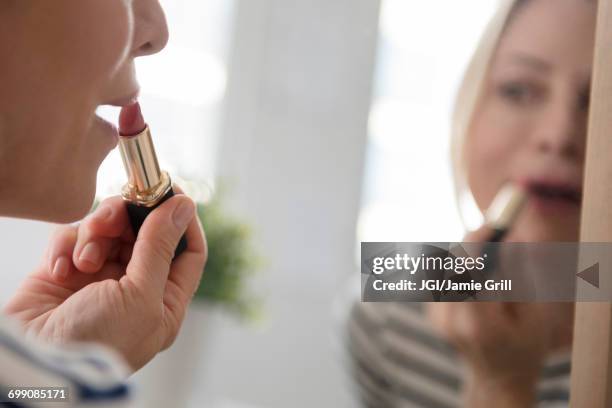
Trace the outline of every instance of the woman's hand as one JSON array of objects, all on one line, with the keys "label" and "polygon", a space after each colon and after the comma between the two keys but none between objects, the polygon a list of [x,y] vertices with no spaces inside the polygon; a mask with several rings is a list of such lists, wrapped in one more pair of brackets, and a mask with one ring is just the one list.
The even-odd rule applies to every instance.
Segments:
[{"label": "woman's hand", "polygon": [[[428,306],[428,315],[435,329],[447,340],[455,346],[464,358],[468,366],[469,376],[467,383],[467,406],[473,407],[488,406],[533,406],[535,399],[535,391],[541,370],[548,353],[571,343],[571,336],[573,304],[545,303],[461,302],[463,303],[433,303]],[[485,227],[466,236],[465,242],[484,242],[491,232]]]},{"label": "woman's hand", "polygon": [[[48,341],[63,343],[75,341],[91,341],[107,345],[121,353],[133,370],[138,370],[159,352],[170,346],[176,337],[192,297],[198,286],[207,256],[207,248],[203,232],[196,216],[194,202],[181,193],[165,202],[147,217],[135,241],[124,202],[119,196],[107,199],[77,226],[61,226],[53,236],[42,264],[26,280],[6,307],[5,312],[22,321],[27,332]],[[172,262],[174,251],[183,233],[187,234],[188,248]]]}]

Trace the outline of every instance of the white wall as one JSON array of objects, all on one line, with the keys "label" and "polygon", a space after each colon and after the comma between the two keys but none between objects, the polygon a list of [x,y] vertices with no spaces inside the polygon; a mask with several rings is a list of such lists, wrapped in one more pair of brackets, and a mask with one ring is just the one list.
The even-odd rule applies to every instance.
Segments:
[{"label": "white wall", "polygon": [[338,292],[338,285],[357,271],[354,265],[356,219],[359,209],[369,106],[377,36],[379,0],[244,0],[238,2],[234,50],[229,69],[226,122],[221,135],[218,174],[230,184],[233,210],[253,221],[259,246],[271,263],[258,280],[258,288],[267,294],[268,325],[257,332],[228,322],[218,326],[208,353],[208,365],[200,394],[209,398],[228,398],[267,407],[343,407],[356,406],[344,381],[341,358],[332,341],[337,328],[332,318],[332,303]]}]

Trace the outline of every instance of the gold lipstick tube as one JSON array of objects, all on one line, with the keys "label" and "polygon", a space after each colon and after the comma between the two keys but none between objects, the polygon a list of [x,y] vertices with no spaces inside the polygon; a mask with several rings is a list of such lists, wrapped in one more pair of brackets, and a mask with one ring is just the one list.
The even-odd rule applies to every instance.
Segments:
[{"label": "gold lipstick tube", "polygon": [[507,184],[500,190],[487,210],[485,216],[485,220],[488,225],[495,229],[507,229],[511,226],[525,204],[527,197],[526,192],[512,184]]},{"label": "gold lipstick tube", "polygon": [[150,129],[147,125],[141,133],[131,136],[121,136],[119,140],[119,147],[124,166],[128,177],[128,183],[123,186],[122,191],[123,198],[129,202],[148,207],[155,206],[159,201],[171,188],[171,181],[167,173],[160,170],[151,135]]},{"label": "gold lipstick tube", "polygon": [[[148,124],[143,131],[135,135],[129,136],[120,136],[118,144],[128,181],[122,188],[122,196],[126,203],[131,224],[136,236],[149,213],[174,195],[171,180],[167,172],[160,170],[150,131]],[[187,248],[187,241],[183,235],[175,251],[175,258]]]}]

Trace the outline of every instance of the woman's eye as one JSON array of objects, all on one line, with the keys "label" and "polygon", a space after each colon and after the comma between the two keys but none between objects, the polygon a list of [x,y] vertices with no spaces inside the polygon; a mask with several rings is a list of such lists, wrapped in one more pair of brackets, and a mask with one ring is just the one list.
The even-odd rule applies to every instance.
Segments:
[{"label": "woman's eye", "polygon": [[518,82],[509,82],[503,83],[497,88],[499,93],[502,98],[516,105],[526,105],[535,102],[540,96],[541,92],[534,85]]}]

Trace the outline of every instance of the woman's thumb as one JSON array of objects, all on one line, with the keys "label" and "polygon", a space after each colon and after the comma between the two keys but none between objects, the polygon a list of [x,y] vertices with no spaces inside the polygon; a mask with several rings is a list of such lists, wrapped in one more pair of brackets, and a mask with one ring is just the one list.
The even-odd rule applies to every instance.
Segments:
[{"label": "woman's thumb", "polygon": [[139,231],[133,250],[132,257],[127,267],[126,273],[137,286],[143,289],[157,291],[159,295],[163,295],[171,264],[175,251],[180,239],[185,232],[189,223],[195,215],[195,205],[191,199],[181,194],[169,199],[149,214]]}]

